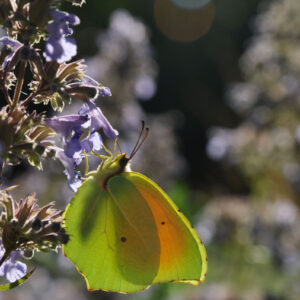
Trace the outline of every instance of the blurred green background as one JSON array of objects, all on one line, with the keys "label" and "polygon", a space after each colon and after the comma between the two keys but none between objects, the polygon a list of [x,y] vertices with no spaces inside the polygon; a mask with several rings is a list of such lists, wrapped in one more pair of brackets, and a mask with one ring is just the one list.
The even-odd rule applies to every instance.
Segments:
[{"label": "blurred green background", "polygon": [[[300,85],[300,2],[296,0],[253,0],[249,1],[217,0],[213,3],[216,15],[207,34],[194,41],[184,42],[171,40],[159,29],[154,7],[159,2],[152,0],[119,0],[105,1],[88,0],[81,9],[67,5],[63,8],[80,16],[81,25],[74,30],[78,46],[78,58],[86,57],[90,74],[112,89],[113,96],[98,103],[120,133],[122,149],[129,151],[134,144],[143,118],[150,127],[150,136],[132,164],[134,169],[149,176],[165,189],[195,226],[208,251],[208,275],[206,281],[197,288],[179,284],[167,284],[154,286],[143,292],[132,295],[121,295],[103,292],[86,292],[84,281],[64,256],[37,254],[34,262],[39,265],[33,277],[21,287],[0,295],[0,299],[62,299],[137,299],[262,300],[300,300],[300,216],[299,212],[300,172]],[[63,208],[73,195],[67,189],[64,175],[58,176],[57,171],[63,168],[50,162],[44,167],[47,175],[23,166],[12,183],[21,183],[19,198],[35,190],[42,201],[56,200]],[[76,111],[81,103],[74,103],[66,111]],[[8,178],[13,178],[13,173],[7,173]],[[166,20],[171,19],[171,15],[165,15]]]}]

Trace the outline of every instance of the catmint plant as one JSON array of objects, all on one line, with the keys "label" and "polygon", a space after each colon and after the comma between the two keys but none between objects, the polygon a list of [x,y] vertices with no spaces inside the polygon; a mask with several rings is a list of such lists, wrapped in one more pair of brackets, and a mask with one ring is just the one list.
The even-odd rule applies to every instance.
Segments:
[{"label": "catmint plant", "polygon": [[[7,187],[3,171],[8,166],[16,166],[26,159],[33,167],[43,170],[43,160],[48,159],[59,159],[65,169],[67,182],[71,190],[76,191],[81,184],[81,174],[78,167],[85,155],[102,149],[102,131],[108,139],[115,139],[118,133],[111,125],[96,103],[97,97],[106,97],[111,95],[110,89],[102,85],[86,74],[88,68],[83,60],[71,61],[77,53],[76,41],[72,36],[74,27],[80,25],[80,19],[76,15],[60,10],[61,1],[55,0],[2,0],[0,7],[0,25],[7,33],[0,38],[0,93],[3,105],[0,109],[0,178],[1,182],[0,197],[1,214],[0,219],[0,276],[13,284],[1,286],[8,289],[20,284],[32,274],[20,259],[31,259],[36,251],[55,251],[70,238],[62,227],[63,211],[56,209],[54,201],[40,208],[35,193],[17,201],[13,196],[14,185]],[[82,106],[76,115],[62,115],[65,106],[73,101],[82,101]],[[41,111],[51,110],[57,114],[49,119],[44,112],[39,114],[34,107],[46,106]],[[81,6],[85,0],[66,0],[74,5]],[[57,135],[60,139],[52,139]]]}]

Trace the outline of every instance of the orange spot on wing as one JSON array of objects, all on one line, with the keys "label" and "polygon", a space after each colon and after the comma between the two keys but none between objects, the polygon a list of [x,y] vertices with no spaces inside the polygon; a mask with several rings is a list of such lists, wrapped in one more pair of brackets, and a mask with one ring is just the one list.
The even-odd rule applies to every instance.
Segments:
[{"label": "orange spot on wing", "polygon": [[185,237],[185,231],[186,229],[178,219],[176,212],[171,211],[167,204],[159,198],[157,193],[146,187],[142,187],[138,186],[138,189],[144,198],[147,202],[153,214],[158,231],[161,247],[160,265],[160,269],[169,268],[174,267],[174,263],[179,262],[180,258],[184,258],[185,254],[186,245],[187,241]]}]

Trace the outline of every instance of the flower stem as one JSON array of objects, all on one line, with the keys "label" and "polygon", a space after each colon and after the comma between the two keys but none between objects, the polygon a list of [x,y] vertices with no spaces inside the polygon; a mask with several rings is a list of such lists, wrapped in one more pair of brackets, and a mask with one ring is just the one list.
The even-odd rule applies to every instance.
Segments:
[{"label": "flower stem", "polygon": [[21,105],[25,106],[26,105],[37,95],[38,95],[39,91],[38,90],[36,91],[31,93],[25,100],[21,102]]},{"label": "flower stem", "polygon": [[11,106],[13,102],[12,101],[9,95],[7,88],[4,86],[2,89],[2,91],[4,95],[5,99],[7,103],[7,104]]},{"label": "flower stem", "polygon": [[13,101],[11,108],[13,110],[16,106],[19,100],[23,84],[24,80],[25,71],[26,67],[26,62],[24,61],[23,60],[20,64],[20,66],[17,83],[14,94]]}]

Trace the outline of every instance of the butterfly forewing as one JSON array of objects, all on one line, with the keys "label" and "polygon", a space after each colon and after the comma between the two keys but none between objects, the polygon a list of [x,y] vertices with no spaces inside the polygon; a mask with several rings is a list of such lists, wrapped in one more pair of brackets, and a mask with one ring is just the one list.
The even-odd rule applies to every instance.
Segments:
[{"label": "butterfly forewing", "polygon": [[[68,206],[64,215],[66,222],[66,229],[71,239],[63,248],[65,254],[85,277],[88,288],[94,290],[100,289],[127,293],[142,290],[151,284],[158,272],[159,262],[160,244],[152,212],[145,201],[141,201],[140,196],[135,190],[131,190],[126,186],[119,186],[119,191],[113,193],[102,189],[94,179],[89,179],[79,189]],[[146,221],[146,228],[137,217],[136,210],[142,212],[142,216]],[[125,195],[129,196],[128,200]]]}]

